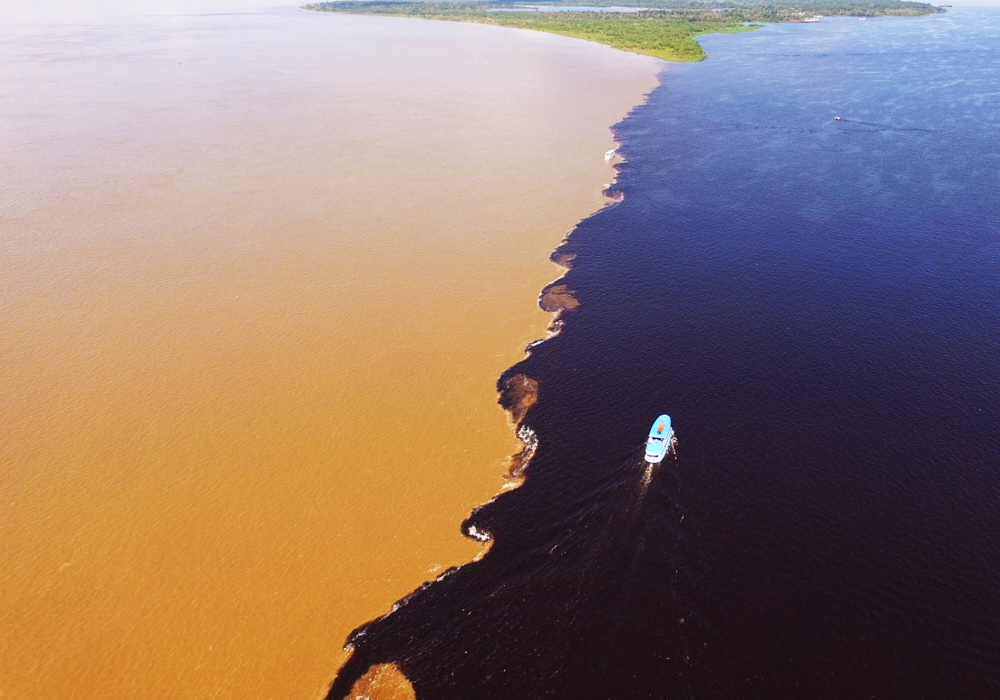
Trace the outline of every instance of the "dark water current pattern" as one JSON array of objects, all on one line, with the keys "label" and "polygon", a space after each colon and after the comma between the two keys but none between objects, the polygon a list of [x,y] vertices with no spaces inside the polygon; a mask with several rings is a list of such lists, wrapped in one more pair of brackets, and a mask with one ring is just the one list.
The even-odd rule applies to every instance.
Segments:
[{"label": "dark water current pattern", "polygon": [[[581,306],[566,314],[563,334],[538,346],[514,371],[538,379],[539,400],[525,418],[540,440],[526,483],[478,510],[467,523],[495,537],[488,556],[420,589],[386,617],[355,632],[353,654],[330,693],[341,698],[371,663],[397,662],[423,700],[463,698],[1000,699],[1000,32],[1000,10],[955,9],[943,16],[912,19],[826,19],[817,25],[777,25],[748,35],[704,37],[708,61],[670,68],[650,102],[617,127],[626,158],[618,183],[625,200],[581,223],[562,250],[577,255],[564,282],[575,290]],[[679,448],[645,483],[640,448],[651,419],[663,411],[674,416]]]}]

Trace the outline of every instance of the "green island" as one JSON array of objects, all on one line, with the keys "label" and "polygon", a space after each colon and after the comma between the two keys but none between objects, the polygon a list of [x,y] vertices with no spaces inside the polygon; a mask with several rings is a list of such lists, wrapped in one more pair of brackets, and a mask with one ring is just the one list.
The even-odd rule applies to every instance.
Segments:
[{"label": "green island", "polygon": [[694,38],[702,34],[751,31],[764,22],[804,22],[822,16],[842,15],[862,17],[927,15],[945,10],[930,4],[900,0],[779,0],[704,2],[693,0],[619,0],[600,0],[585,4],[587,11],[572,10],[582,5],[572,0],[526,4],[505,2],[434,2],[387,0],[339,0],[306,5],[304,9],[341,13],[386,15],[481,23],[541,31],[594,41],[622,50],[646,54],[670,61],[689,62],[706,58],[701,46]]}]

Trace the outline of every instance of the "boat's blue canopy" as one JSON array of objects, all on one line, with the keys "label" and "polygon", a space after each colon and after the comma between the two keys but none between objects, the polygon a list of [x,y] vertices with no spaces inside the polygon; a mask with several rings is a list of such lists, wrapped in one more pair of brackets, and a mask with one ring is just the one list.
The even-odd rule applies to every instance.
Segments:
[{"label": "boat's blue canopy", "polygon": [[656,419],[651,428],[649,434],[650,437],[659,437],[664,438],[671,432],[671,420],[669,415],[663,414]]}]

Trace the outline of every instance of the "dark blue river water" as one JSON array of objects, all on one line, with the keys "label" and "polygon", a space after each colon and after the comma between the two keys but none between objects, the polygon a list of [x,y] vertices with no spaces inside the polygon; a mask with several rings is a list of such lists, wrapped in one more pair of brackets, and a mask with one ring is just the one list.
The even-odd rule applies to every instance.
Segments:
[{"label": "dark blue river water", "polygon": [[[487,557],[419,590],[392,614],[361,629],[331,695],[338,698],[371,663],[397,662],[423,699],[460,698],[993,699],[1000,691],[1000,10],[955,9],[943,15],[911,19],[825,19],[818,24],[773,26],[747,35],[703,37],[707,61],[668,68],[661,87],[617,129],[626,159],[617,186],[625,200],[581,223],[559,252],[576,254],[564,283],[574,289],[581,306],[563,315],[564,329],[509,372],[538,380],[539,400],[525,418],[540,440],[525,483],[477,511],[469,522],[495,538]],[[646,479],[640,449],[649,424],[661,411],[672,415],[679,440],[677,453]]]}]

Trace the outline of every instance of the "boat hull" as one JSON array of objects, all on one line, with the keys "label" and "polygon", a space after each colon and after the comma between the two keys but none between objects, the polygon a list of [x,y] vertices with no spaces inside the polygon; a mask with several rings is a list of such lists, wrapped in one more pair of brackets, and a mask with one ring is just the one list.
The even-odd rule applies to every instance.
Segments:
[{"label": "boat hull", "polygon": [[670,415],[664,414],[658,417],[650,429],[646,445],[645,456],[646,461],[652,464],[660,463],[669,451],[672,443],[674,434]]},{"label": "boat hull", "polygon": [[656,464],[661,463],[671,449],[674,435],[672,430],[663,438],[658,438],[659,442],[654,444],[651,437],[647,442],[645,453],[645,461],[651,464]]}]

